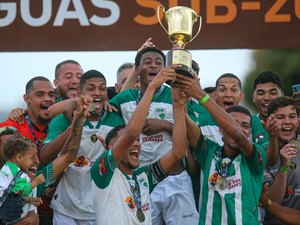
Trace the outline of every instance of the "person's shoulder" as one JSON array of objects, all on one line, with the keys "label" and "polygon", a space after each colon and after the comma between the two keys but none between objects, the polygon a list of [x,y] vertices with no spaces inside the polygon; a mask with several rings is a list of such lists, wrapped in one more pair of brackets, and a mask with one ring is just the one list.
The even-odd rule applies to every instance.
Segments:
[{"label": "person's shoulder", "polygon": [[8,127],[11,126],[16,128],[17,129],[23,124],[19,124],[19,123],[14,121],[10,119],[8,119],[5,121],[0,123],[0,128],[4,127]]}]

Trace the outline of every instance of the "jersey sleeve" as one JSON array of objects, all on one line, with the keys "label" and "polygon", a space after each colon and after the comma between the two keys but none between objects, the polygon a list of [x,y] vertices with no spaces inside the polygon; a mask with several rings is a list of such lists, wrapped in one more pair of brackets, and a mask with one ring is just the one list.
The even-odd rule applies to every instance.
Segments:
[{"label": "jersey sleeve", "polygon": [[61,114],[55,117],[54,118],[50,124],[48,130],[48,134],[45,140],[44,139],[44,144],[45,144],[49,143],[55,139],[67,129],[71,124],[71,122],[66,118],[64,114]]},{"label": "jersey sleeve", "polygon": [[97,186],[98,188],[102,189],[106,188],[109,184],[112,178],[114,172],[117,167],[117,165],[113,157],[112,150],[111,148],[110,150],[105,152],[97,158],[97,159],[93,165],[90,170],[91,172],[91,177],[94,182]]},{"label": "jersey sleeve", "polygon": [[260,175],[264,173],[264,171],[266,163],[266,153],[264,149],[259,145],[257,144],[253,144],[253,149],[252,154],[248,157],[246,157],[247,162],[251,171],[255,174],[256,174]]},{"label": "jersey sleeve", "polygon": [[47,188],[51,185],[55,183],[56,179],[52,179],[53,175],[53,163],[51,163],[46,166],[42,165],[39,166],[39,167],[36,174],[38,175],[43,173],[43,174],[45,178],[45,182],[37,187],[37,196],[41,196]]},{"label": "jersey sleeve", "polygon": [[252,128],[251,126],[252,134],[252,141],[260,145],[266,150],[268,146],[269,142],[269,138],[268,133],[263,127],[261,123],[259,118],[255,116],[252,115]]}]

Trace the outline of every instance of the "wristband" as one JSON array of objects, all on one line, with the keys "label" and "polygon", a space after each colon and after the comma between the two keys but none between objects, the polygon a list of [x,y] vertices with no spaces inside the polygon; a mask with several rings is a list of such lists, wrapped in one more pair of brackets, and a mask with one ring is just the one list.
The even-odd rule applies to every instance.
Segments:
[{"label": "wristband", "polygon": [[199,99],[199,104],[202,105],[207,102],[207,101],[210,97],[209,94],[206,94],[200,101]]},{"label": "wristband", "polygon": [[286,167],[281,166],[279,169],[279,172],[284,173],[288,172],[288,168]]},{"label": "wristband", "polygon": [[284,177],[287,173],[288,172],[288,168],[287,167],[283,167],[281,166],[278,171],[280,174],[280,175]]}]

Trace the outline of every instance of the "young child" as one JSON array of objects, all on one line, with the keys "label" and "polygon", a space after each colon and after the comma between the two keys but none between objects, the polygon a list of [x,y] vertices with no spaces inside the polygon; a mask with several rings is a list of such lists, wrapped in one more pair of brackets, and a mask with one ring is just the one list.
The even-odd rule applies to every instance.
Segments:
[{"label": "young child", "polygon": [[37,152],[35,144],[28,139],[23,138],[19,137],[13,137],[6,141],[3,147],[3,157],[6,162],[4,166],[0,169],[0,197],[4,195],[11,182],[18,172],[20,170],[24,171],[16,181],[10,192],[0,208],[0,216],[3,224],[11,224],[15,223],[21,219],[25,216],[27,212],[23,213],[23,206],[27,203],[37,206],[42,203],[40,198],[32,198],[32,190],[40,184],[46,181],[43,174],[39,175],[30,182],[30,177],[25,173],[28,172],[33,163],[34,158],[36,157]]}]

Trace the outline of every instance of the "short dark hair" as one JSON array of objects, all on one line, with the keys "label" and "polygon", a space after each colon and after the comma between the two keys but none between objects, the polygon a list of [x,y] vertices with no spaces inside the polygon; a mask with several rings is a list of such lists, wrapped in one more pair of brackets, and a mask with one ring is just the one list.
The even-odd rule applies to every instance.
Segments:
[{"label": "short dark hair", "polygon": [[192,69],[197,73],[195,74],[199,75],[200,67],[199,69],[199,64],[194,60],[192,60]]},{"label": "short dark hair", "polygon": [[216,88],[218,85],[220,80],[224,78],[233,78],[237,80],[238,82],[238,84],[241,90],[242,86],[241,88],[241,80],[235,75],[231,73],[224,73],[226,74],[222,74],[216,81],[216,86],[215,84]]},{"label": "short dark hair", "polygon": [[255,90],[258,84],[263,84],[271,82],[271,83],[276,84],[281,90],[282,88],[282,81],[279,75],[271,71],[265,71],[261,73],[255,78],[253,85],[253,90]]},{"label": "short dark hair", "polygon": [[29,150],[30,147],[35,147],[35,144],[29,139],[22,137],[12,137],[5,142],[3,148],[3,156],[5,161],[12,159],[15,155],[19,153],[23,153]]},{"label": "short dark hair", "polygon": [[106,79],[104,75],[100,72],[96,70],[90,70],[86,72],[81,76],[80,81],[80,88],[81,90],[82,86],[86,81],[87,80],[93,78],[99,78],[104,79],[104,80],[106,83]]},{"label": "short dark hair", "polygon": [[107,149],[108,147],[108,146],[113,138],[114,138],[118,136],[118,132],[122,129],[123,129],[127,126],[124,125],[120,125],[115,127],[111,130],[110,130],[106,137],[105,142]]},{"label": "short dark hair", "polygon": [[47,78],[43,76],[38,76],[34,77],[27,82],[25,89],[25,92],[27,95],[29,91],[32,90],[33,86],[33,83],[36,81],[49,81],[49,82],[51,81]]},{"label": "short dark hair", "polygon": [[203,89],[207,94],[210,94],[214,92],[215,90],[216,92],[216,87],[207,87]]},{"label": "short dark hair", "polygon": [[59,75],[59,71],[64,64],[75,64],[79,66],[81,66],[77,61],[69,59],[70,60],[67,60],[63,61],[56,65],[55,72],[55,79],[58,79]]},{"label": "short dark hair", "polygon": [[298,104],[296,100],[290,97],[285,96],[281,96],[274,99],[269,103],[268,108],[268,116],[269,116],[273,113],[280,108],[281,108],[292,105],[293,106],[294,106],[296,110],[297,116],[299,116],[299,109]]},{"label": "short dark hair", "polygon": [[147,47],[149,48],[145,48],[139,51],[136,56],[135,59],[135,65],[138,66],[140,65],[140,61],[142,57],[142,55],[148,52],[155,52],[161,55],[163,59],[164,64],[165,66],[166,61],[166,57],[164,53],[159,49],[154,47]]},{"label": "short dark hair", "polygon": [[250,120],[250,125],[252,125],[252,117],[250,111],[246,108],[240,105],[234,105],[236,106],[232,106],[227,109],[226,110],[227,113],[235,112],[242,113],[248,116],[249,116]]}]

